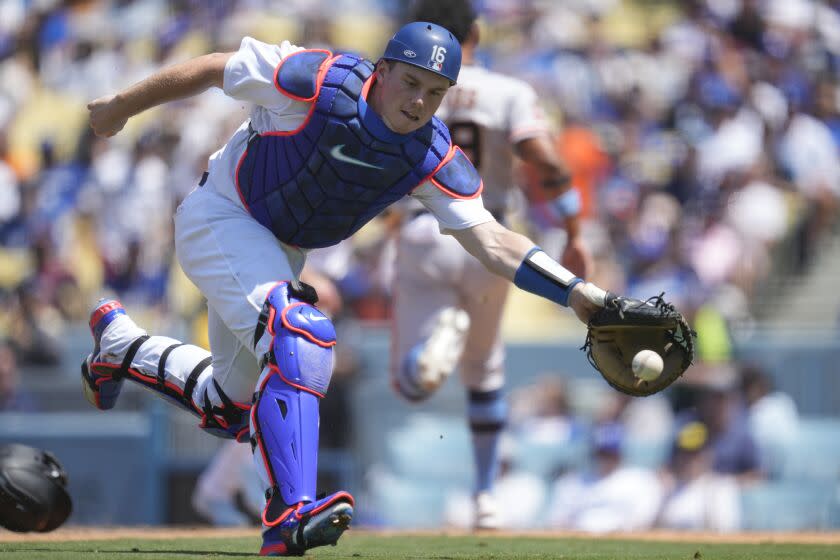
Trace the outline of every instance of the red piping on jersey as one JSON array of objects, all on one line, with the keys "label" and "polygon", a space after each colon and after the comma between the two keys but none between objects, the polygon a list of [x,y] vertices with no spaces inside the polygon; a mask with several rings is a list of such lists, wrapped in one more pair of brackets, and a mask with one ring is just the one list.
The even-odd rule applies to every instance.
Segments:
[{"label": "red piping on jersey", "polygon": [[329,342],[325,342],[315,338],[312,334],[305,330],[295,326],[290,323],[287,317],[288,311],[296,307],[310,305],[303,302],[297,302],[292,304],[291,304],[284,308],[281,313],[281,322],[287,329],[302,335],[312,342],[322,347],[327,348],[334,346],[337,342],[334,340]]},{"label": "red piping on jersey", "polygon": [[[285,58],[280,62],[275,70],[274,79],[275,86],[281,94],[295,100],[302,101],[310,101],[310,106],[303,121],[296,129],[289,131],[269,131],[258,134],[261,136],[289,136],[297,134],[304,129],[309,122],[316,106],[315,100],[319,94],[322,82],[328,70],[332,65],[341,55],[335,55],[323,61],[316,76],[316,88],[314,96],[310,100],[301,98],[293,95],[281,89],[277,83],[277,73]],[[234,177],[236,190],[240,200],[247,211],[250,213],[250,208],[243,197],[239,182],[239,172],[242,164],[248,152],[247,147],[238,161]],[[330,51],[317,51],[330,53]]]},{"label": "red piping on jersey", "polygon": [[[274,84],[276,89],[285,96],[301,102],[309,102],[313,101],[317,98],[320,88],[320,79],[323,67],[330,59],[334,58],[331,51],[323,49],[304,49],[288,55],[279,62],[274,71]],[[285,61],[293,56],[308,52],[317,52],[324,53],[328,56],[322,62],[316,75],[315,92],[311,97],[305,98],[298,96],[288,91],[279,84],[278,78],[280,70]]]},{"label": "red piping on jersey", "polygon": [[434,175],[455,156],[457,150],[460,152],[469,160],[469,159],[460,147],[456,145],[450,147],[450,151],[438,167],[434,170],[430,176],[423,180],[420,184],[428,180],[440,190],[452,197],[457,199],[468,200],[476,198],[480,195],[483,190],[483,180],[480,180],[480,185],[476,192],[470,195],[465,196],[450,190],[434,179]]}]

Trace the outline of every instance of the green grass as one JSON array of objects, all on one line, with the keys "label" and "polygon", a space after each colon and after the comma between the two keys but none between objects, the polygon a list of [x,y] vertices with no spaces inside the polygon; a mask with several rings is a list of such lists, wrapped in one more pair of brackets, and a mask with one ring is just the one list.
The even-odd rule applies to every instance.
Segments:
[{"label": "green grass", "polygon": [[[840,559],[839,546],[764,543],[754,544],[715,544],[692,542],[689,536],[683,542],[650,542],[569,538],[557,539],[538,537],[426,536],[385,536],[350,532],[342,538],[338,546],[312,549],[305,558],[314,559],[452,560],[469,559],[505,559],[618,560],[622,559],[667,560],[767,560],[786,559],[797,560]],[[160,560],[217,559],[255,557],[259,546],[259,538],[212,538],[206,539],[184,538],[163,540],[130,538],[118,540],[51,542],[0,542],[0,559],[11,560],[59,559],[63,560],[102,559]]]}]

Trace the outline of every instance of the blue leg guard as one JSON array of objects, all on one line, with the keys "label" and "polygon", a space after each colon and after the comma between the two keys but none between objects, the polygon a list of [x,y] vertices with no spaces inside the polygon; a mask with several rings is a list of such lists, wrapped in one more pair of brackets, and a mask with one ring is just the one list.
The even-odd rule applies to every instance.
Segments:
[{"label": "blue leg guard", "polygon": [[271,349],[264,360],[264,368],[251,413],[252,444],[263,466],[268,487],[267,502],[262,521],[268,529],[264,534],[265,552],[298,551],[335,542],[346,527],[352,514],[352,496],[341,491],[316,502],[316,491],[319,415],[319,401],[326,393],[333,370],[333,347],[335,343],[335,330],[330,320],[311,304],[317,299],[304,291],[294,289],[286,283],[280,283],[268,295],[256,336],[257,341],[265,328],[272,337]]},{"label": "blue leg guard", "polygon": [[288,507],[299,503],[314,501],[316,494],[319,410],[319,397],[289,385],[277,374],[270,372],[259,392],[259,398],[252,412],[253,422],[258,430],[254,433],[271,488],[263,520],[268,527],[281,516]]}]

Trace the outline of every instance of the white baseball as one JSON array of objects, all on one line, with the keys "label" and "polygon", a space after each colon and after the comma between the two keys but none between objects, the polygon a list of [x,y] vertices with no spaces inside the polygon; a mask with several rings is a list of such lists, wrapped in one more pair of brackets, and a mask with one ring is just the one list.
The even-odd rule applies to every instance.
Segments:
[{"label": "white baseball", "polygon": [[631,365],[632,370],[635,376],[642,380],[649,381],[657,378],[662,373],[664,366],[663,359],[659,354],[652,350],[645,349],[640,351],[633,357]]}]

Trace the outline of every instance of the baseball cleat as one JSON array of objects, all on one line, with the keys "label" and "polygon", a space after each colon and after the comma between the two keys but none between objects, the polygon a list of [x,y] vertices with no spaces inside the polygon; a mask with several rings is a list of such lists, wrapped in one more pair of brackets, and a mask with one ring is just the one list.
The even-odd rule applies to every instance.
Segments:
[{"label": "baseball cleat", "polygon": [[449,307],[442,310],[439,314],[435,325],[431,333],[417,359],[417,383],[425,391],[429,393],[434,392],[454,371],[459,361],[465,345],[466,335],[470,325],[469,315],[463,310],[455,307]]},{"label": "baseball cleat", "polygon": [[475,521],[474,528],[477,530],[495,530],[500,528],[501,523],[498,505],[495,498],[488,492],[481,492],[475,496]]},{"label": "baseball cleat", "polygon": [[260,552],[260,556],[301,556],[309,549],[326,545],[336,545],[339,538],[349,527],[352,518],[354,501],[350,494],[342,491],[308,504],[300,504],[287,510],[278,522],[263,532],[263,542]]},{"label": "baseball cleat", "polygon": [[[118,354],[103,352],[102,343],[103,333],[112,325],[121,324],[120,335],[131,335],[131,341],[145,334],[143,330],[136,326],[127,315],[121,303],[115,299],[102,299],[91,313],[89,323],[94,342],[93,352],[87,356],[81,365],[81,377],[83,391],[87,399],[92,405],[101,410],[107,410],[113,408],[119,395],[124,380],[115,375],[121,368],[122,357]],[[112,347],[106,350],[113,351]]]}]

